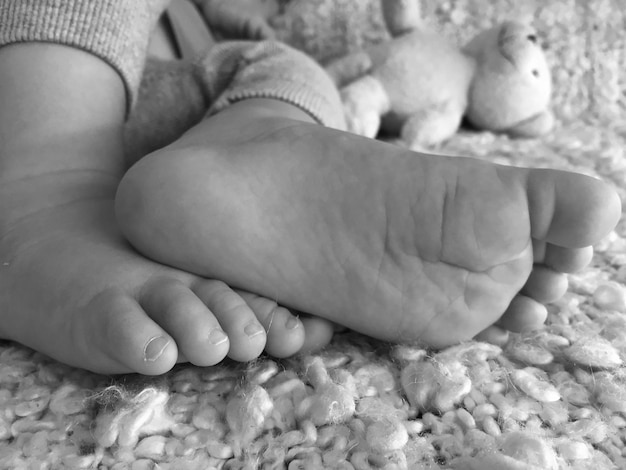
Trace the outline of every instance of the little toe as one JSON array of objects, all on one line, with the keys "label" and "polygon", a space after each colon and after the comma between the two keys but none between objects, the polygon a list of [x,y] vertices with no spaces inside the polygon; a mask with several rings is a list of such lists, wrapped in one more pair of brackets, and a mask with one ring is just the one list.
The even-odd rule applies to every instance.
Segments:
[{"label": "little toe", "polygon": [[567,248],[547,243],[546,245],[543,263],[554,270],[564,273],[574,273],[585,267],[590,263],[593,256],[593,247],[589,246],[581,248]]},{"label": "little toe", "polygon": [[245,362],[257,358],[265,348],[267,336],[264,327],[257,319],[253,311],[241,296],[222,281],[210,280],[197,283],[193,286],[193,290],[215,316],[230,340],[230,348],[228,352],[228,357],[239,362]]},{"label": "little toe", "polygon": [[534,265],[533,269],[528,279],[521,292],[526,296],[536,301],[544,304],[551,303],[561,298],[565,293],[568,287],[568,280],[567,275],[556,271],[544,265]]},{"label": "little toe", "polygon": [[524,332],[539,328],[543,325],[547,317],[547,309],[543,304],[525,295],[518,294],[511,302],[508,308],[495,325],[512,332]]},{"label": "little toe", "polygon": [[305,341],[305,329],[299,318],[291,313],[288,309],[278,305],[276,301],[244,291],[236,291],[245,301],[254,313],[257,319],[263,326],[267,335],[265,350],[269,355],[279,358],[283,358],[291,356],[299,352]]},{"label": "little toe", "polygon": [[496,325],[492,325],[487,328],[473,338],[478,341],[482,341],[500,346],[504,346],[507,342],[509,338],[509,331]]},{"label": "little toe", "polygon": [[314,353],[324,348],[330,343],[337,328],[335,323],[319,317],[310,315],[302,314],[300,318],[304,326],[305,334],[305,338],[304,343],[301,349],[301,352],[306,353]]},{"label": "little toe", "polygon": [[201,299],[188,287],[178,280],[166,279],[159,279],[147,285],[142,293],[140,302],[150,317],[155,321],[175,339],[178,348],[188,361],[196,365],[203,366],[215,365],[224,359],[229,350],[229,337],[222,329],[218,320]]},{"label": "little toe", "polygon": [[117,289],[111,289],[100,294],[88,304],[84,315],[80,315],[73,324],[73,340],[70,344],[79,345],[79,351],[73,351],[73,357],[60,359],[72,365],[79,361],[79,366],[100,373],[122,373],[133,372],[149,375],[158,375],[166,372],[174,366],[178,354],[177,345],[173,338],[151,319],[135,299]]}]

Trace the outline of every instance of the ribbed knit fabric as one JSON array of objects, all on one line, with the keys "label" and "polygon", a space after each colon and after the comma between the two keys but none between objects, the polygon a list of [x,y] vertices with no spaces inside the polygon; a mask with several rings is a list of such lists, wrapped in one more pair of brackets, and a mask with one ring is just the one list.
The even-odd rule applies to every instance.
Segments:
[{"label": "ribbed knit fabric", "polygon": [[110,64],[119,72],[125,83],[130,103],[135,102],[144,64],[150,32],[169,0],[0,0],[0,46],[14,43],[35,41],[61,44],[76,47],[96,55]]},{"label": "ribbed knit fabric", "polygon": [[[0,46],[20,42],[36,41],[56,43],[76,47],[92,53],[108,62],[119,72],[125,82],[131,106],[136,102],[150,34],[159,16],[170,0],[0,0]],[[323,70],[305,55],[280,44],[270,42],[258,43],[223,43],[216,47],[203,59],[201,64],[209,97],[217,99],[212,108],[215,112],[236,101],[248,98],[274,98],[291,103],[303,109],[322,124],[337,128],[344,128],[340,99],[334,86]],[[168,90],[160,90],[161,97],[167,94]],[[144,122],[149,122],[149,116],[144,118]]]},{"label": "ribbed knit fabric", "polygon": [[338,129],[345,129],[345,122],[339,94],[331,79],[323,69],[305,55],[283,44],[268,41],[259,43],[255,42],[240,41],[219,43],[194,62],[149,60],[145,69],[136,105],[130,115],[125,127],[125,138],[128,157],[132,163],[145,155],[172,142],[204,117],[218,112],[235,102],[252,98],[268,98],[280,100],[297,106],[323,125]]},{"label": "ribbed knit fabric", "polygon": [[323,125],[338,129],[345,129],[345,124],[341,101],[338,91],[328,74],[308,56],[279,42],[271,41],[255,42],[237,41],[218,44],[200,61],[204,84],[207,88],[207,94],[213,103],[209,112],[213,113],[218,112],[234,102],[252,98],[272,98],[290,103],[302,109]]}]

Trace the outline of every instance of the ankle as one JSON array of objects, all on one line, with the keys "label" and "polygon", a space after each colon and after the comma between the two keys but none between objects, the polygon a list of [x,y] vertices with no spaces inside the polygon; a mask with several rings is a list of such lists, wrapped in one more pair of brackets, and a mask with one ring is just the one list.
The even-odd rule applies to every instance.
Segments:
[{"label": "ankle", "polygon": [[105,123],[121,126],[124,118],[126,102],[124,86],[120,77],[115,70],[102,60],[88,53],[72,47],[43,43],[28,43],[9,46],[0,50],[0,117],[0,132],[4,140],[30,133],[31,129],[48,130],[54,135],[63,130],[69,133],[79,130],[88,130],[93,126],[99,127]]},{"label": "ankle", "polygon": [[125,113],[125,93],[122,81],[114,69],[100,59],[74,48],[50,44],[29,43],[9,46],[0,50],[0,159],[3,168],[2,180],[12,180],[48,172],[90,168],[120,173],[123,167],[121,132]]}]

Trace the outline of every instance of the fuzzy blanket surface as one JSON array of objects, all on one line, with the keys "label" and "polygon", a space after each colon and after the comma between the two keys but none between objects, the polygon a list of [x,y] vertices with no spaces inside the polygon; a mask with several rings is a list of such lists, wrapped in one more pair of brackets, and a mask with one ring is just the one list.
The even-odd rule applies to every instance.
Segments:
[{"label": "fuzzy blanket surface", "polygon": [[[466,469],[470,470],[561,469],[626,469],[626,225],[625,221],[597,247],[592,266],[570,277],[570,292],[552,306],[545,330],[514,336],[503,348],[473,341],[438,352],[381,343],[354,333],[337,334],[330,346],[320,353],[278,361],[265,357],[246,365],[226,363],[212,369],[181,365],[163,377],[153,379],[135,376],[105,377],[66,367],[19,345],[0,341],[0,469],[307,469]],[[625,13],[617,0],[512,1],[453,0],[439,3],[423,13],[432,24],[461,41],[477,29],[502,18],[532,17],[545,42],[554,74],[554,103],[559,125],[550,135],[534,140],[514,140],[493,134],[462,131],[437,151],[512,165],[568,169],[600,177],[615,186],[626,204],[626,116],[624,112],[625,48]],[[375,7],[359,0],[290,0],[273,23],[283,38],[318,56],[336,46],[337,33],[319,28],[341,28],[335,8],[354,9],[347,17],[364,27],[345,41],[379,40],[382,34]]]}]

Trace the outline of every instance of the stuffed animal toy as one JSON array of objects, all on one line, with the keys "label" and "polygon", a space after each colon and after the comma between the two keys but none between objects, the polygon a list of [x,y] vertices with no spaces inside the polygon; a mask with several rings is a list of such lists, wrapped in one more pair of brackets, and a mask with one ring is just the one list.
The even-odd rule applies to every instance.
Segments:
[{"label": "stuffed animal toy", "polygon": [[[551,80],[550,71],[534,30],[530,25],[508,21],[480,33],[463,48],[453,45],[440,35],[427,29],[422,22],[419,0],[380,0],[383,19],[392,38],[356,51],[352,50],[336,60],[323,64],[340,87],[349,131],[375,138],[381,130],[388,135],[398,135],[402,144],[417,150],[441,143],[456,132],[464,119],[474,128],[523,137],[539,136],[551,130],[555,121],[550,110]],[[276,37],[271,27],[272,19],[280,9],[280,0],[196,0],[211,25],[224,36],[256,39]]]},{"label": "stuffed animal toy", "polygon": [[438,144],[454,134],[464,118],[475,128],[524,137],[540,136],[552,129],[554,119],[549,107],[551,91],[551,78],[549,69],[535,32],[529,25],[508,21],[479,34],[462,49],[453,46],[436,33],[429,31],[421,25],[418,2],[414,0],[383,0],[383,15],[393,39],[346,56],[331,63],[327,68],[340,86],[349,130],[370,137],[376,137],[380,130],[400,136],[401,143],[417,150]]}]

